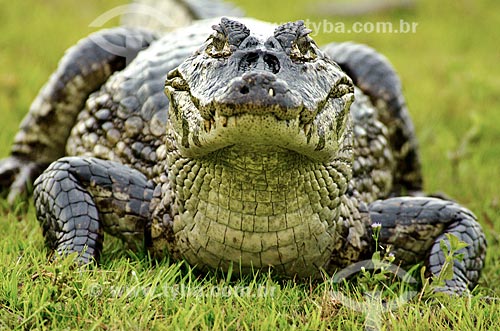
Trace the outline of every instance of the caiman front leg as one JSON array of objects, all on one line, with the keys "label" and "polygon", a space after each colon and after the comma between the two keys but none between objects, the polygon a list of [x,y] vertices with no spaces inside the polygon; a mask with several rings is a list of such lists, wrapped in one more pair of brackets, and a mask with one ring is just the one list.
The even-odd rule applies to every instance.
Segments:
[{"label": "caiman front leg", "polygon": [[79,112],[82,110],[89,94],[95,91],[115,72],[123,69],[141,50],[145,48],[156,38],[154,34],[143,29],[127,28],[121,27],[97,32],[82,40],[67,51],[49,80],[41,90],[31,105],[28,113],[22,122],[13,144],[10,157],[0,160],[0,191],[5,190],[9,191],[8,199],[11,204],[16,197],[26,191],[26,187],[31,185],[36,177],[52,162],[65,155],[66,142]]},{"label": "caiman front leg", "polygon": [[399,197],[372,202],[369,206],[370,215],[372,223],[381,223],[380,241],[381,245],[391,245],[397,259],[407,265],[425,261],[426,266],[431,275],[439,275],[445,263],[445,257],[440,245],[442,240],[450,247],[445,234],[451,234],[469,245],[457,252],[463,254],[463,261],[455,259],[453,267],[453,279],[446,280],[444,286],[437,291],[457,293],[463,293],[472,288],[476,285],[483,267],[486,251],[486,240],[481,227],[473,213],[454,202],[433,198]]},{"label": "caiman front leg", "polygon": [[66,157],[52,163],[35,182],[34,199],[37,217],[42,226],[46,244],[60,254],[79,253],[79,263],[85,264],[94,260],[98,262],[102,248],[104,231],[121,238],[133,249],[143,247],[146,228],[150,219],[150,204],[153,194],[154,185],[145,175],[134,169],[118,163],[94,158]]}]

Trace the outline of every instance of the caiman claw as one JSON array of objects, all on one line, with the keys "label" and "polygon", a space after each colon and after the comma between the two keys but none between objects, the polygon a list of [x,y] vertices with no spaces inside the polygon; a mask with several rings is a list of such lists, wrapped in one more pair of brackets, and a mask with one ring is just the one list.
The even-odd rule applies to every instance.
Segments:
[{"label": "caiman claw", "polygon": [[13,205],[18,197],[25,196],[30,192],[33,182],[43,171],[46,168],[47,164],[33,161],[17,156],[11,156],[0,160],[0,189],[1,193],[8,192],[7,199],[9,205]]}]

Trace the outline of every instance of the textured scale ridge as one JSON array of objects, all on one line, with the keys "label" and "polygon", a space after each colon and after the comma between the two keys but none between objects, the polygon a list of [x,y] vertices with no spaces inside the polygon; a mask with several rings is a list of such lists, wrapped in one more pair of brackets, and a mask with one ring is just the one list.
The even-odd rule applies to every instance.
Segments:
[{"label": "textured scale ridge", "polygon": [[343,70],[351,76],[356,84],[371,100],[378,107],[378,118],[384,125],[387,131],[387,136],[392,147],[392,153],[396,161],[397,171],[394,177],[394,190],[397,195],[402,191],[418,191],[422,189],[421,167],[417,150],[418,144],[415,136],[414,129],[402,92],[401,82],[394,69],[387,59],[370,47],[350,42],[343,43],[331,43],[323,49],[330,57],[340,65]]}]

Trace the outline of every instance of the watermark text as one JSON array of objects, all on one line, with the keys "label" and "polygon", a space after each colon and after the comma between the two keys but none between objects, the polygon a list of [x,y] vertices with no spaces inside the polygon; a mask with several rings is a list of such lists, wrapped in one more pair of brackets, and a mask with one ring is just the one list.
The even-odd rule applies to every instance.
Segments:
[{"label": "watermark text", "polygon": [[327,34],[333,33],[336,34],[361,33],[375,34],[386,34],[388,33],[399,34],[417,33],[418,22],[410,22],[400,19],[399,22],[380,21],[374,22],[369,21],[367,22],[355,22],[351,24],[348,24],[344,22],[334,22],[324,19],[320,21],[314,21],[307,19],[303,23],[312,31],[310,36],[314,36],[320,33]]}]

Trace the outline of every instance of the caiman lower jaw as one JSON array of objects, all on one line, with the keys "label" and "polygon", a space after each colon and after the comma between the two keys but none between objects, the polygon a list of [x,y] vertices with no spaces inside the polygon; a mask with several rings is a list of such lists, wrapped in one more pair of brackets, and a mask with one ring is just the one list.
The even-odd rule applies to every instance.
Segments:
[{"label": "caiman lower jaw", "polygon": [[288,120],[280,120],[271,114],[260,115],[244,114],[229,116],[220,115],[217,110],[212,118],[200,120],[196,130],[184,130],[182,138],[178,134],[176,141],[184,141],[178,147],[180,154],[185,157],[196,158],[203,157],[214,152],[234,145],[245,146],[276,147],[294,152],[307,157],[318,162],[326,162],[332,158],[338,148],[338,141],[328,138],[323,138],[314,123],[302,123],[299,118]]},{"label": "caiman lower jaw", "polygon": [[[282,123],[287,126],[296,125],[298,129],[302,129],[305,135],[309,136],[311,129],[313,125],[312,121],[303,122],[300,115],[299,116],[295,115],[285,118],[277,117],[273,112],[268,109],[259,108],[257,105],[253,106],[253,111],[251,112],[240,111],[231,112],[227,110],[229,105],[214,105],[210,109],[210,111],[202,111],[205,115],[203,117],[204,123],[203,127],[205,132],[208,133],[219,126],[224,128],[228,127],[230,121],[237,125],[240,117],[242,119],[245,115],[250,117],[253,116],[257,118],[262,116],[270,118],[274,116],[277,124]],[[290,113],[302,113],[303,106],[299,108],[301,109],[290,111]],[[230,105],[231,106],[238,107],[235,105]],[[279,106],[275,107],[279,109]]]}]

